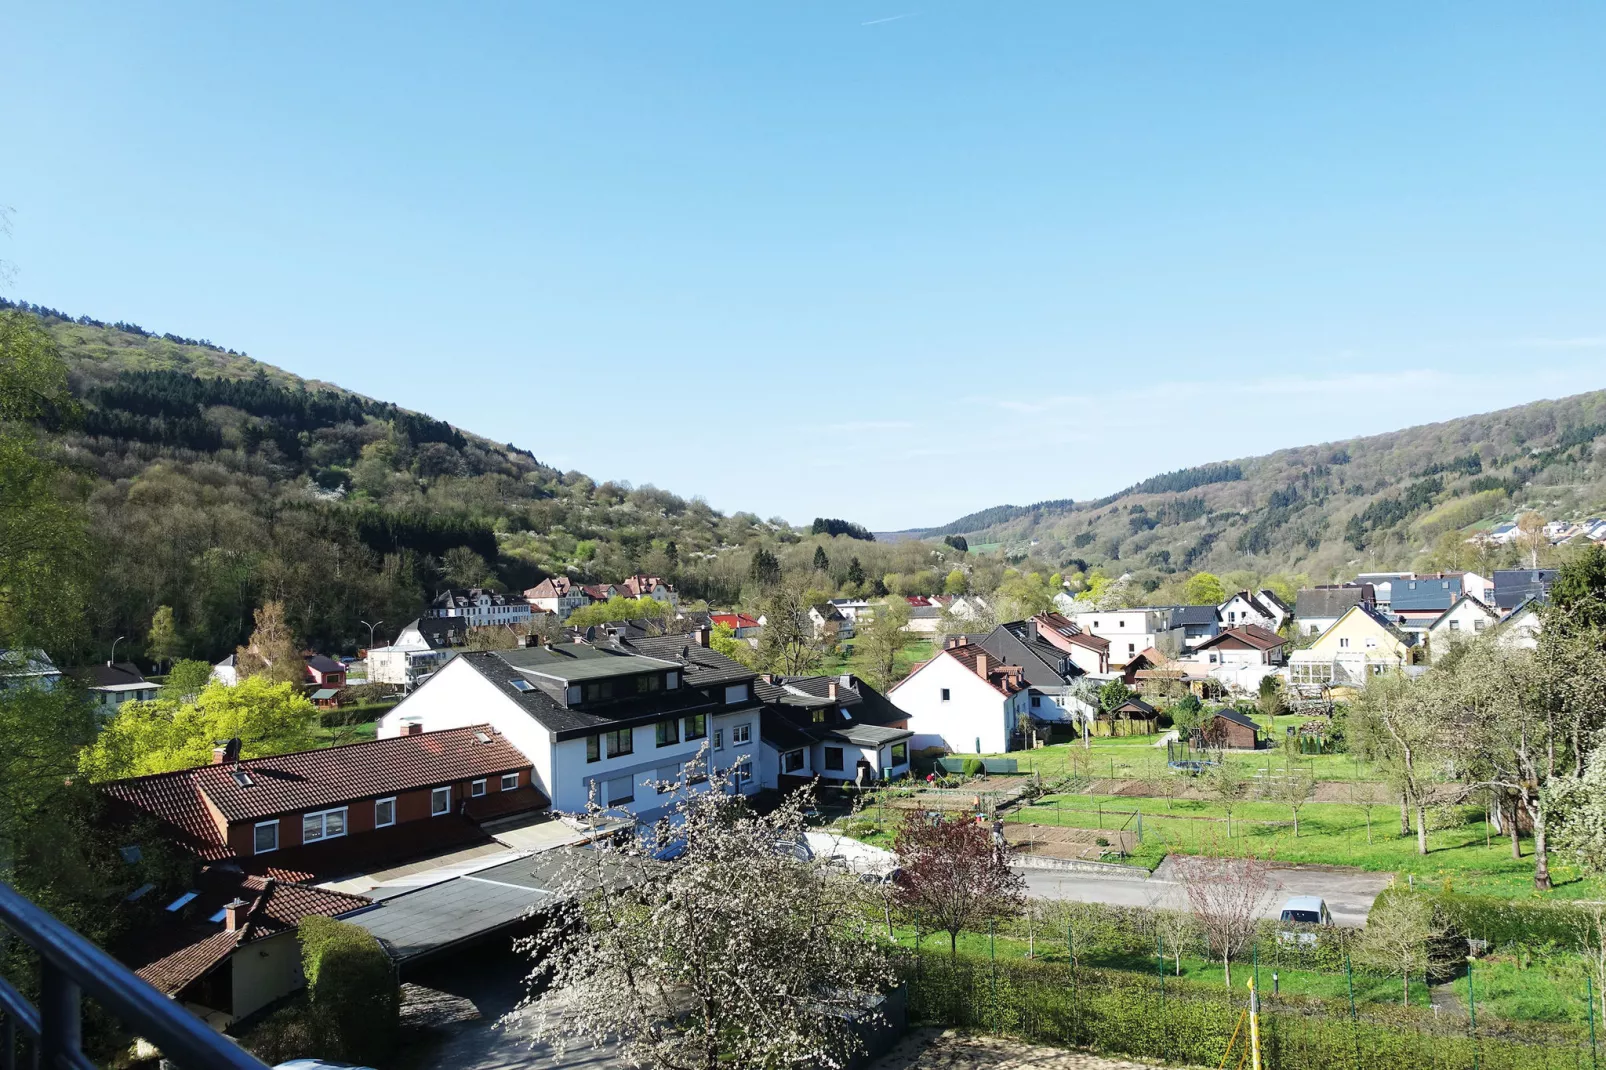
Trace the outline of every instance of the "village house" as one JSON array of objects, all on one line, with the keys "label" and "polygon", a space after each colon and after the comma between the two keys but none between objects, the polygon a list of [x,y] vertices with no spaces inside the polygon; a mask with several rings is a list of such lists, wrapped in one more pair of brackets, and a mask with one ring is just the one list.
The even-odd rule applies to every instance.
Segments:
[{"label": "village house", "polygon": [[678,605],[678,596],[674,588],[659,577],[642,574],[636,574],[626,578],[618,585],[619,593],[624,597],[634,599],[649,598],[666,603],[673,607]]},{"label": "village house", "polygon": [[1248,750],[1261,749],[1265,744],[1259,726],[1248,716],[1235,709],[1222,708],[1213,712],[1195,732],[1195,745],[1217,749],[1237,749]]},{"label": "village house", "polygon": [[852,637],[852,626],[834,606],[827,602],[810,606],[808,616],[812,625],[815,639],[835,641]]},{"label": "village house", "polygon": [[1285,663],[1285,652],[1289,643],[1275,632],[1255,624],[1249,624],[1226,630],[1202,644],[1191,654],[1182,659],[1183,663],[1209,676],[1229,688],[1252,693],[1258,690],[1262,679],[1277,672]]},{"label": "village house", "polygon": [[[195,873],[191,889],[169,904],[156,923],[141,929],[117,955],[146,980],[220,1028],[289,994],[304,984],[293,927],[311,913],[337,917],[368,906],[368,900],[311,885],[368,868],[379,868],[446,848],[487,841],[477,822],[514,813],[544,809],[548,800],[530,786],[530,762],[487,724],[427,735],[420,733],[320,750],[241,760],[238,739],[217,748],[211,765],[101,784],[113,821],[153,821],[154,833],[192,857]],[[154,890],[147,886],[130,894],[132,902]]]},{"label": "village house", "polygon": [[[664,635],[637,639],[461,653],[377,722],[379,738],[390,738],[420,726],[429,732],[471,723],[491,724],[532,762],[534,783],[561,813],[584,813],[591,803],[653,821],[670,805],[663,785],[685,778],[699,783],[696,765],[717,730],[723,739],[753,738],[761,704],[752,690],[757,673],[707,648],[708,632],[700,629],[695,635]],[[758,790],[750,759],[733,773],[745,793]],[[708,756],[723,769],[738,764],[735,751]]]},{"label": "village house", "polygon": [[953,753],[993,753],[1011,750],[1030,722],[1029,689],[1020,666],[1000,664],[985,648],[955,640],[889,690],[888,699],[907,715],[915,749],[940,748]]},{"label": "village house", "polygon": [[1433,659],[1440,657],[1458,642],[1471,642],[1499,623],[1499,614],[1471,594],[1464,594],[1427,627],[1428,650]]},{"label": "village house", "polygon": [[438,595],[425,615],[432,618],[460,619],[467,627],[485,627],[503,625],[527,625],[531,619],[531,604],[521,596],[509,595],[480,588],[470,588],[462,590],[448,590]]},{"label": "village house", "polygon": [[1107,639],[1110,643],[1109,662],[1112,669],[1123,666],[1141,651],[1152,647],[1171,654],[1180,653],[1184,642],[1184,629],[1173,621],[1172,609],[1168,607],[1144,607],[1131,609],[1084,612],[1076,614],[1074,622],[1081,631]]},{"label": "village house", "polygon": [[1195,648],[1203,641],[1214,636],[1220,631],[1222,619],[1219,609],[1213,605],[1189,605],[1172,607],[1172,623],[1182,629],[1182,650],[1187,651]]},{"label": "village house", "polygon": [[[914,733],[906,727],[906,715],[868,685],[850,675],[794,677],[764,675],[754,685],[762,701],[758,776],[764,789],[792,790],[816,777],[828,782],[867,784],[907,777],[910,767],[910,746]],[[716,753],[727,742],[716,739]]]},{"label": "village house", "polygon": [[553,614],[559,622],[566,620],[574,610],[590,603],[591,599],[580,585],[575,584],[569,577],[558,575],[546,578],[537,585],[524,591],[524,596],[531,606],[540,611]]},{"label": "village house", "polygon": [[1272,631],[1278,628],[1277,613],[1249,591],[1239,591],[1230,597],[1218,607],[1219,619],[1227,629],[1249,625]]},{"label": "village house", "polygon": [[1349,609],[1308,647],[1294,652],[1289,661],[1291,683],[1299,684],[1344,684],[1360,686],[1371,676],[1402,668],[1410,662],[1417,641],[1415,636],[1401,630],[1369,604],[1357,604]]},{"label": "village house", "polygon": [[1548,602],[1550,589],[1559,574],[1558,569],[1513,569],[1509,570],[1495,570],[1493,577],[1493,608],[1508,614],[1530,599],[1542,604]]},{"label": "village house", "polygon": [[433,618],[428,620],[414,620],[404,627],[393,642],[386,646],[369,648],[366,660],[367,678],[370,683],[382,683],[410,690],[456,655],[452,635],[440,628],[441,624],[450,624],[450,619]]},{"label": "village house", "polygon": [[0,691],[10,689],[35,688],[46,691],[54,690],[61,682],[62,674],[45,652],[37,649],[13,649],[0,648]]},{"label": "village house", "polygon": [[860,614],[873,615],[873,605],[869,600],[860,598],[837,598],[829,600],[831,605],[837,609],[848,621],[856,623]]},{"label": "village house", "polygon": [[1537,650],[1539,636],[1542,629],[1541,603],[1536,599],[1529,599],[1510,612],[1499,625],[1496,632],[1496,640],[1507,649]]},{"label": "village house", "polygon": [[1429,574],[1394,581],[1388,612],[1401,629],[1423,635],[1463,594],[1461,576],[1454,574]]},{"label": "village house", "polygon": [[756,640],[763,628],[763,619],[735,611],[734,613],[715,613],[710,616],[711,625],[721,625],[730,629],[736,638]]},{"label": "village house", "polygon": [[315,654],[306,658],[307,675],[311,683],[321,688],[340,688],[345,686],[347,681],[347,666],[338,660]]},{"label": "village house", "polygon": [[1295,615],[1296,626],[1301,634],[1315,636],[1331,628],[1344,614],[1357,605],[1375,606],[1375,590],[1371,583],[1354,584],[1321,586],[1299,590],[1296,598]]},{"label": "village house", "polygon": [[1068,655],[1075,666],[1088,675],[1105,676],[1110,672],[1110,640],[1086,633],[1067,617],[1057,612],[1046,612],[1031,618],[1037,626],[1039,640],[1050,644]]},{"label": "village house", "polygon": [[1264,588],[1256,594],[1256,600],[1273,616],[1273,623],[1269,629],[1273,631],[1281,631],[1284,624],[1291,620],[1294,615],[1293,608],[1286,603],[1272,590]]},{"label": "village house", "polygon": [[134,664],[126,662],[118,663],[107,662],[88,666],[73,673],[85,686],[91,704],[99,714],[108,716],[114,713],[125,701],[149,701],[155,699],[162,688],[161,684],[146,680]]},{"label": "village house", "polygon": [[[1095,714],[1096,706],[1088,696],[1089,687],[1083,682],[1087,673],[1062,646],[1050,641],[1043,633],[1042,617],[999,625],[983,637],[971,639],[1001,665],[1019,665],[1029,687],[1028,712],[1032,723],[1045,728],[1051,725],[1080,726]],[[1081,651],[1087,649],[1068,642],[1067,646]]]}]

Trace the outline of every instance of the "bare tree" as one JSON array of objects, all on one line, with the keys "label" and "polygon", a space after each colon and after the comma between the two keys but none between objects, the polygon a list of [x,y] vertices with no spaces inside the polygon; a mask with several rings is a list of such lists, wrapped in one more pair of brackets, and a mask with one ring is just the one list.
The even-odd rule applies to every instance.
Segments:
[{"label": "bare tree", "polygon": [[1374,781],[1356,782],[1351,780],[1350,787],[1351,804],[1363,809],[1365,819],[1368,845],[1372,843],[1372,813],[1375,808],[1387,801],[1387,792],[1383,785]]},{"label": "bare tree", "polygon": [[[707,773],[707,790],[690,790],[684,777],[672,784],[674,817],[649,835],[629,838],[617,849],[576,852],[570,870],[563,874],[539,932],[521,944],[536,963],[529,978],[530,993],[506,1022],[560,1048],[616,1041],[630,1064],[672,1070],[712,1070],[724,1066],[842,1066],[861,1045],[849,1022],[863,1012],[865,995],[892,985],[896,974],[858,879],[820,861],[809,861],[787,846],[801,842],[807,799],[793,795],[767,816],[750,813],[718,769],[706,769],[698,759],[696,773]],[[598,827],[608,814],[592,806],[586,819]],[[654,860],[669,849],[679,854],[671,865]]]},{"label": "bare tree", "polygon": [[240,679],[261,675],[274,683],[301,684],[306,678],[307,670],[295,638],[286,620],[284,606],[281,601],[268,601],[254,613],[255,628],[247,645],[237,648],[237,669]]},{"label": "bare tree", "polygon": [[1232,837],[1232,816],[1236,808],[1246,797],[1249,789],[1249,782],[1238,767],[1223,755],[1219,764],[1214,767],[1209,776],[1210,793],[1223,810],[1227,820],[1226,829],[1228,839]]},{"label": "bare tree", "polygon": [[1430,942],[1445,933],[1445,926],[1437,919],[1431,900],[1414,895],[1395,893],[1382,896],[1368,916],[1366,927],[1357,948],[1358,956],[1363,962],[1402,977],[1402,1002],[1409,1003],[1409,978],[1425,971]]},{"label": "bare tree", "polygon": [[1260,917],[1272,893],[1269,864],[1256,857],[1227,858],[1212,856],[1176,856],[1176,867],[1198,927],[1211,954],[1223,963],[1225,983],[1231,988],[1231,960],[1247,947],[1255,935]]},{"label": "bare tree", "polygon": [[1315,783],[1309,774],[1297,769],[1292,769],[1274,781],[1272,794],[1275,799],[1290,810],[1293,821],[1293,832],[1296,839],[1299,835],[1299,812],[1309,801]]},{"label": "bare tree", "polygon": [[987,921],[1015,913],[1024,901],[1025,880],[1008,866],[1008,844],[996,841],[990,829],[971,821],[928,820],[924,814],[910,812],[898,832],[893,848],[898,864],[897,882],[899,902],[926,931],[949,933],[951,954],[957,954],[957,934],[968,929],[977,929]]},{"label": "bare tree", "polygon": [[1180,977],[1182,973],[1181,962],[1184,950],[1197,938],[1199,930],[1193,915],[1184,911],[1161,909],[1156,905],[1153,915],[1163,950],[1173,959],[1175,975]]}]

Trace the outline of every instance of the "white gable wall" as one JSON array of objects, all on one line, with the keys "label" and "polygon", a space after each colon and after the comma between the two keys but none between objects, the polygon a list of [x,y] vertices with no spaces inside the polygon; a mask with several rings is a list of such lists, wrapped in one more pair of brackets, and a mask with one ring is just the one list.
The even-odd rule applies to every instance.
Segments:
[{"label": "white gable wall", "polygon": [[[1009,698],[945,652],[940,654],[888,693],[889,700],[909,715],[907,727],[916,734],[911,742],[915,749],[941,746],[955,753],[999,753],[1008,749],[1009,736],[1016,717],[1027,717],[1029,699],[1027,690]],[[940,695],[947,688],[950,698],[945,702]]]}]

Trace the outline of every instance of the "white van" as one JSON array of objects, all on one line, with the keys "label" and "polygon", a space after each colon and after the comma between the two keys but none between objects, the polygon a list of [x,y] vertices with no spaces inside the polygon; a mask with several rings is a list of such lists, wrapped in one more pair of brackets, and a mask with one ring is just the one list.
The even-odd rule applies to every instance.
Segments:
[{"label": "white van", "polygon": [[1317,941],[1316,927],[1322,926],[1331,927],[1334,923],[1324,899],[1316,896],[1295,896],[1286,901],[1281,911],[1279,920],[1286,925],[1298,927],[1281,929],[1278,935],[1282,943],[1313,947]]}]

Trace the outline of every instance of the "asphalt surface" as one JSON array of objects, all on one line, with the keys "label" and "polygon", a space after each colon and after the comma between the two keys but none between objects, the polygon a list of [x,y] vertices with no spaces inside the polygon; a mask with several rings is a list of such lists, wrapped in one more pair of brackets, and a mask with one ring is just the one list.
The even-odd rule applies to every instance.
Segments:
[{"label": "asphalt surface", "polygon": [[[1169,858],[1149,879],[1142,879],[1020,867],[1016,869],[1026,880],[1029,893],[1032,897],[1103,903],[1111,905],[1186,910],[1189,906],[1184,888],[1175,878]],[[1274,887],[1261,916],[1274,919],[1279,916],[1283,902],[1298,894],[1324,897],[1337,925],[1362,928],[1376,896],[1389,884],[1390,875],[1304,867],[1273,867],[1272,876]]]}]

